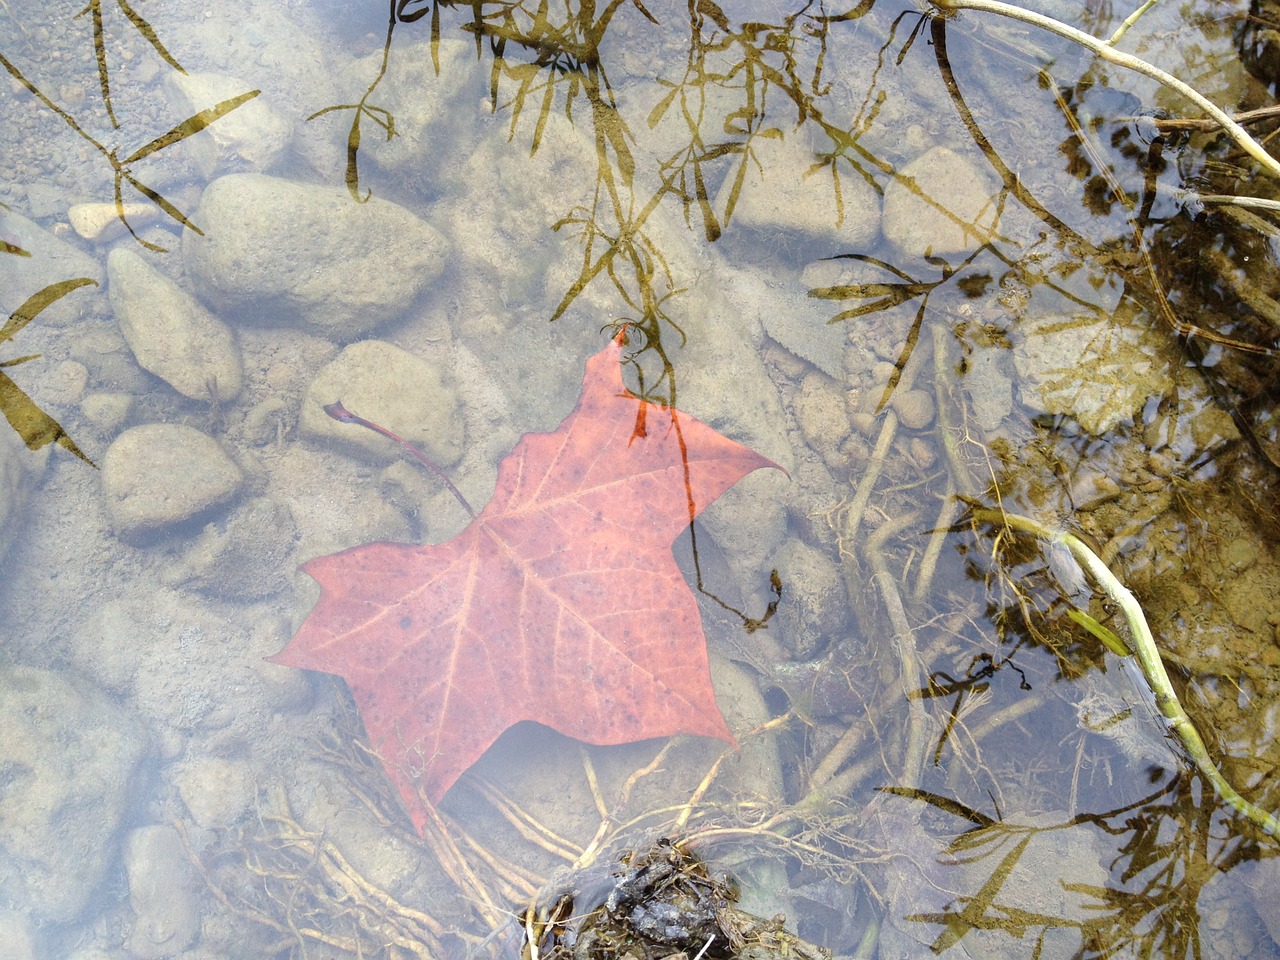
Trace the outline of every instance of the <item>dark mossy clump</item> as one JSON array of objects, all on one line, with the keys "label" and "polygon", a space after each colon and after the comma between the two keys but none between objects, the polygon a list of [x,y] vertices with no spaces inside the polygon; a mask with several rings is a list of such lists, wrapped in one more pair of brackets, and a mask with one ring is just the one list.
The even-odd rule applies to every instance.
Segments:
[{"label": "dark mossy clump", "polygon": [[600,867],[578,872],[545,899],[524,913],[526,941],[524,955],[553,960],[586,960],[603,956],[630,960],[655,960],[679,957],[713,960],[828,960],[830,952],[783,930],[783,917],[764,920],[735,907],[739,891],[731,876],[711,872],[703,861],[665,837],[646,850],[628,853],[602,877]]}]

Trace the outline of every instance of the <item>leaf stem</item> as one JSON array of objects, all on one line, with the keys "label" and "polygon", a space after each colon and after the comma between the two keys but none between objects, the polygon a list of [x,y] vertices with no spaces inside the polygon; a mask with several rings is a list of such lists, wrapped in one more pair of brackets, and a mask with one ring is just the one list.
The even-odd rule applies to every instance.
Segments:
[{"label": "leaf stem", "polygon": [[348,411],[339,400],[322,407],[327,415],[340,422],[358,424],[374,431],[398,443],[410,452],[439,478],[472,518],[476,518],[476,512],[443,470],[427,456],[406,440],[382,426]]}]

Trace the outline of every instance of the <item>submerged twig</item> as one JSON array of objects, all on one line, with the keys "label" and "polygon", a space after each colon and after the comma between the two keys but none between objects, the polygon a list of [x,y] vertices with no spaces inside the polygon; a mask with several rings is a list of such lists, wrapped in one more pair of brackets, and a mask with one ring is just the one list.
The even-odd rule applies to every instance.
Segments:
[{"label": "submerged twig", "polygon": [[889,570],[881,549],[889,538],[911,527],[917,521],[917,515],[909,514],[885,521],[866,541],[865,553],[873,572],[873,578],[884,604],[893,633],[893,643],[900,662],[900,681],[908,707],[908,721],[900,783],[908,787],[918,787],[924,763],[928,715],[919,694],[921,688],[919,662],[914,631],[908,619],[895,578]]},{"label": "submerged twig", "polygon": [[1260,198],[1210,194],[1195,194],[1193,199],[1206,205],[1214,205],[1248,207],[1276,212],[1280,211],[1280,201]]},{"label": "submerged twig", "polygon": [[[1186,118],[1160,117],[1154,119],[1155,126],[1161,133],[1188,130],[1210,132],[1219,129],[1220,125],[1214,118]],[[1280,117],[1280,105],[1272,105],[1235,114],[1232,119],[1242,125]],[[1129,118],[1117,118],[1123,120]]]},{"label": "submerged twig", "polygon": [[890,448],[896,435],[898,420],[897,414],[891,409],[886,411],[879,436],[854,496],[844,511],[837,534],[841,542],[849,545],[846,549],[850,550],[857,541],[858,531],[876,484],[887,460]]}]

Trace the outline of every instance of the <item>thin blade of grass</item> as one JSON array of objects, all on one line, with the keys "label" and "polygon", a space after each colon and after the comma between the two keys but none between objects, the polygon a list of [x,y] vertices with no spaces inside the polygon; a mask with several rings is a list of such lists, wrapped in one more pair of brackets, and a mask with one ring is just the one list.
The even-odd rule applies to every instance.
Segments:
[{"label": "thin blade of grass", "polygon": [[162,59],[177,71],[185,75],[187,72],[169,52],[147,20],[135,12],[126,0],[116,0],[119,7],[135,28],[151,45]]},{"label": "thin blade of grass", "polygon": [[123,161],[124,165],[132,164],[158,151],[181,141],[199,132],[231,111],[260,94],[261,90],[253,90],[221,102],[188,118],[167,132],[137,150]]},{"label": "thin blade of grass", "polygon": [[653,16],[640,0],[632,0],[633,6],[652,23],[655,25],[659,25],[659,21]]},{"label": "thin blade of grass", "polygon": [[535,154],[540,146],[547,122],[554,104],[555,89],[554,74],[549,72],[547,79],[542,105],[535,125],[530,152],[531,156]]},{"label": "thin blade of grass", "polygon": [[396,20],[401,23],[411,23],[415,22],[436,8],[434,2],[431,7],[424,6],[414,10],[408,10],[418,0],[401,0],[397,3],[396,12]]},{"label": "thin blade of grass", "polygon": [[647,117],[646,122],[650,130],[658,125],[680,91],[680,87],[658,78],[659,83],[670,87],[668,92],[651,110]]},{"label": "thin blade of grass", "polygon": [[436,77],[440,77],[440,65],[439,52],[441,33],[441,23],[440,6],[439,2],[433,2],[430,29],[430,45],[433,67]]},{"label": "thin blade of grass", "polygon": [[719,239],[722,231],[709,198],[702,172],[702,168],[695,156],[693,166],[696,199],[702,216],[704,227],[704,232],[707,242],[714,242]]},{"label": "thin blade of grass", "polygon": [[892,308],[900,304],[902,300],[892,300],[886,298],[841,312],[831,318],[827,323],[834,324],[846,320],[855,319],[873,313]]},{"label": "thin blade of grass", "polygon": [[724,209],[724,219],[726,224],[730,223],[744,183],[748,165],[752,160],[748,147],[737,166]]},{"label": "thin blade of grass", "polygon": [[125,213],[122,193],[124,176],[128,176],[122,170],[118,170],[113,185],[113,199],[118,218],[134,240],[145,248],[157,253],[168,253],[165,248],[141,238],[129,222]]},{"label": "thin blade of grass", "polygon": [[[122,173],[123,179],[158,206],[170,217],[198,235],[203,236],[203,232],[169,201],[153,189],[127,173]],[[124,221],[127,227],[128,222]],[[120,205],[118,201],[118,210]]]},{"label": "thin blade of grass", "polygon": [[326,107],[321,109],[306,117],[307,122],[329,113],[342,110],[359,110],[360,104],[340,104]]},{"label": "thin blade of grass", "polygon": [[83,130],[71,115],[58,106],[33,83],[10,61],[0,52],[0,63],[11,76],[46,107],[58,116],[78,135],[91,144],[101,153],[105,156],[110,156],[109,151],[96,139]]},{"label": "thin blade of grass", "polygon": [[96,468],[96,464],[82,452],[58,422],[46,413],[7,375],[0,373],[0,409],[11,426],[19,435],[30,450],[38,450],[51,443],[55,443]]},{"label": "thin blade of grass", "polygon": [[367,202],[371,195],[371,190],[362,197],[360,191],[358,156],[361,139],[360,121],[363,111],[357,108],[348,134],[347,145],[347,161],[344,173],[344,181],[352,198],[359,203]]},{"label": "thin blade of grass", "polygon": [[995,825],[996,821],[987,815],[957,800],[935,793],[918,788],[891,786],[876,787],[876,792],[889,794],[927,803],[944,812],[967,820],[979,827],[985,828]]},{"label": "thin blade of grass", "polygon": [[113,109],[106,55],[101,7],[101,0],[89,0],[88,5],[77,16],[82,16],[85,12],[91,13],[93,45],[101,93],[108,116],[114,128],[119,129],[119,123]]},{"label": "thin blade of grass", "polygon": [[40,358],[43,354],[32,354],[0,361],[0,368],[11,368]]},{"label": "thin blade of grass", "polygon": [[45,287],[31,296],[12,313],[0,331],[0,342],[8,341],[45,309],[53,303],[74,290],[87,285],[96,285],[96,281],[85,277],[58,282]]},{"label": "thin blade of grass", "polygon": [[635,162],[627,141],[628,131],[620,115],[610,107],[602,103],[596,106],[596,123],[602,124],[605,135],[616,156],[618,170],[622,175],[624,184],[629,187],[634,178]]}]

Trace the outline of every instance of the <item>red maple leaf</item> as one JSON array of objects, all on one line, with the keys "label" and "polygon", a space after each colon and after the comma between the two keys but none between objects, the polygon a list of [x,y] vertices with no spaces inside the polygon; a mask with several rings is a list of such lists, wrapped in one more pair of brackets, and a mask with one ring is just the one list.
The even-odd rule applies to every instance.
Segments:
[{"label": "red maple leaf", "polygon": [[674,560],[670,545],[698,513],[744,475],[776,464],[684,413],[636,398],[622,384],[620,335],[588,362],[578,406],[553,433],[525,435],[500,465],[494,498],[463,532],[442,545],[373,543],[309,561],[302,568],[320,583],[323,594],[291,642],[272,662],[341,675],[352,690],[370,739],[420,832],[427,818],[423,797],[435,804],[506,728],[530,719],[588,743],[610,745],[688,732],[734,741],[715,702],[698,605]]}]

